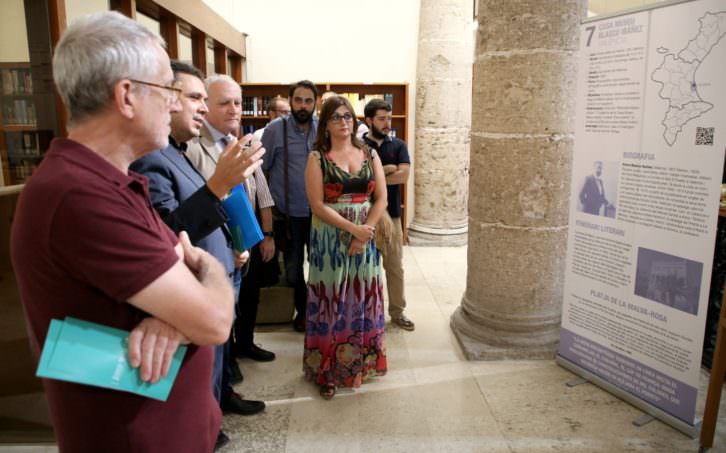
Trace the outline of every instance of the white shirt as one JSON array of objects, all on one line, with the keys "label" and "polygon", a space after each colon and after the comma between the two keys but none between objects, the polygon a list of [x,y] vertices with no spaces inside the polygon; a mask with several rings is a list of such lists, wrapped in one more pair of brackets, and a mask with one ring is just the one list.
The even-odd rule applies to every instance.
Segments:
[{"label": "white shirt", "polygon": [[[270,193],[266,179],[262,170],[258,167],[253,174],[253,178],[247,178],[244,183],[250,205],[254,211],[258,202],[260,209],[264,209],[274,206],[274,202]],[[204,122],[215,144],[216,151],[216,155],[209,157],[213,157],[215,166],[219,156],[227,145],[233,138],[232,136],[223,134],[212,126],[205,120]]]}]

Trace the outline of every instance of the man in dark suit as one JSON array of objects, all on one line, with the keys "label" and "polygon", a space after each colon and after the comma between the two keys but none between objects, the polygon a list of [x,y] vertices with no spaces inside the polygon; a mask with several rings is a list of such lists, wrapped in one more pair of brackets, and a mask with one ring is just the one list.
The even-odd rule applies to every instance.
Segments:
[{"label": "man in dark suit", "polygon": [[[200,71],[192,66],[172,60],[172,69],[182,91],[180,97],[181,110],[172,115],[169,147],[146,155],[131,165],[133,170],[148,177],[152,203],[166,224],[175,232],[186,231],[193,244],[207,251],[224,264],[231,281],[235,279],[235,268],[240,267],[248,258],[248,254],[235,254],[231,244],[231,237],[225,225],[228,219],[221,205],[221,199],[230,192],[232,188],[241,183],[261,165],[260,157],[264,152],[259,145],[253,146],[250,153],[243,153],[238,142],[234,140],[222,151],[215,173],[207,180],[196,171],[185,155],[187,141],[199,135],[207,109],[206,102],[207,95]],[[225,345],[220,345],[215,352],[215,364],[213,382],[215,396],[223,410],[244,415],[251,415],[264,410],[264,402],[243,400],[239,395],[233,392],[227,373],[223,372],[225,360]],[[218,446],[229,440],[221,430],[218,439]]]},{"label": "man in dark suit", "polygon": [[[602,162],[596,161],[594,164],[594,170],[593,174],[587,176],[579,194],[579,198],[582,205],[583,212],[596,215],[601,215],[600,211],[602,206],[608,207],[609,203],[605,196],[604,186],[601,178],[602,170]],[[602,215],[606,214],[603,211]]]}]

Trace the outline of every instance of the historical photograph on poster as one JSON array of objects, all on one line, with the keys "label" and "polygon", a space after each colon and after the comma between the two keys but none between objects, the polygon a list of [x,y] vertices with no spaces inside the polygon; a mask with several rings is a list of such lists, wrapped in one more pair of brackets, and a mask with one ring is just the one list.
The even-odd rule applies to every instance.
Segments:
[{"label": "historical photograph on poster", "polygon": [[620,163],[612,161],[601,161],[597,160],[592,163],[587,174],[582,176],[579,188],[579,192],[577,210],[584,213],[614,218],[616,213],[617,189]]},{"label": "historical photograph on poster", "polygon": [[698,262],[641,247],[638,252],[635,288],[635,294],[648,299],[694,315],[698,313],[698,306],[703,264]]}]

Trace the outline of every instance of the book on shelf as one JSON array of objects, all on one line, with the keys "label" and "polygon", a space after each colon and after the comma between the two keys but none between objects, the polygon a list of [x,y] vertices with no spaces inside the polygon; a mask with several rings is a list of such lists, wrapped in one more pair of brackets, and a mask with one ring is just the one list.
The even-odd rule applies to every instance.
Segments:
[{"label": "book on shelf", "polygon": [[37,134],[32,132],[23,132],[22,137],[22,145],[23,153],[27,155],[39,155],[40,153],[38,146]]},{"label": "book on shelf", "polygon": [[267,116],[269,112],[269,104],[271,97],[269,96],[243,96],[242,101],[242,116]]},{"label": "book on shelf", "polygon": [[14,106],[16,118],[16,122],[19,124],[28,124],[27,117],[27,104],[25,99],[14,99]]},{"label": "book on shelf", "polygon": [[0,70],[0,81],[2,84],[2,95],[27,95],[32,94],[33,90],[32,85],[32,78],[30,69],[22,69],[4,68]]},{"label": "book on shelf", "polygon": [[52,131],[45,130],[39,131],[25,131],[21,132],[13,131],[5,132],[5,144],[7,152],[7,156],[9,160],[14,162],[22,159],[33,158],[37,161],[48,148],[52,139],[53,135]]},{"label": "book on shelf", "polygon": [[28,160],[22,160],[19,164],[11,165],[11,169],[13,173],[14,184],[24,184],[38,166],[36,164]]},{"label": "book on shelf", "polygon": [[2,105],[3,123],[6,125],[35,125],[37,120],[35,108],[31,99],[5,99]]},{"label": "book on shelf", "polygon": [[391,93],[385,93],[383,96],[384,101],[386,101],[393,109],[394,105],[394,95]]},{"label": "book on shelf", "polygon": [[360,104],[360,97],[359,93],[352,92],[350,93],[339,93],[339,95],[346,98],[350,103],[353,108],[356,115],[358,116],[362,116],[363,110]]},{"label": "book on shelf", "polygon": [[3,95],[12,95],[14,90],[13,89],[13,82],[12,73],[10,69],[2,69],[0,72],[0,79],[2,82],[2,91]]},{"label": "book on shelf", "polygon": [[375,99],[380,99],[389,103],[393,107],[393,93],[375,94],[366,94],[362,95],[356,92],[351,92],[349,93],[340,93],[339,95],[348,99],[352,106],[357,116],[364,116],[364,110],[366,105],[371,101]]}]

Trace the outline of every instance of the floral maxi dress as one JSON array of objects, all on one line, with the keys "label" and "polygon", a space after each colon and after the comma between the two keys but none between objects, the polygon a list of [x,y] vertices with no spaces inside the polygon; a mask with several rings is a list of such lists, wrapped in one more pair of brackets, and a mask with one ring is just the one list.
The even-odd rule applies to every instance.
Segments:
[{"label": "floral maxi dress", "polygon": [[[348,247],[352,239],[351,233],[329,225],[313,214],[309,255],[310,261],[303,366],[306,378],[317,384],[333,384],[339,387],[358,387],[367,378],[385,374],[387,367],[384,333],[385,322],[379,252],[370,240],[361,255],[347,256]],[[371,159],[377,158],[375,151],[367,151],[368,157],[357,174],[351,174],[341,169],[323,153],[320,157],[324,188],[324,202],[346,219],[362,225],[367,219],[375,186],[374,174]]]}]

